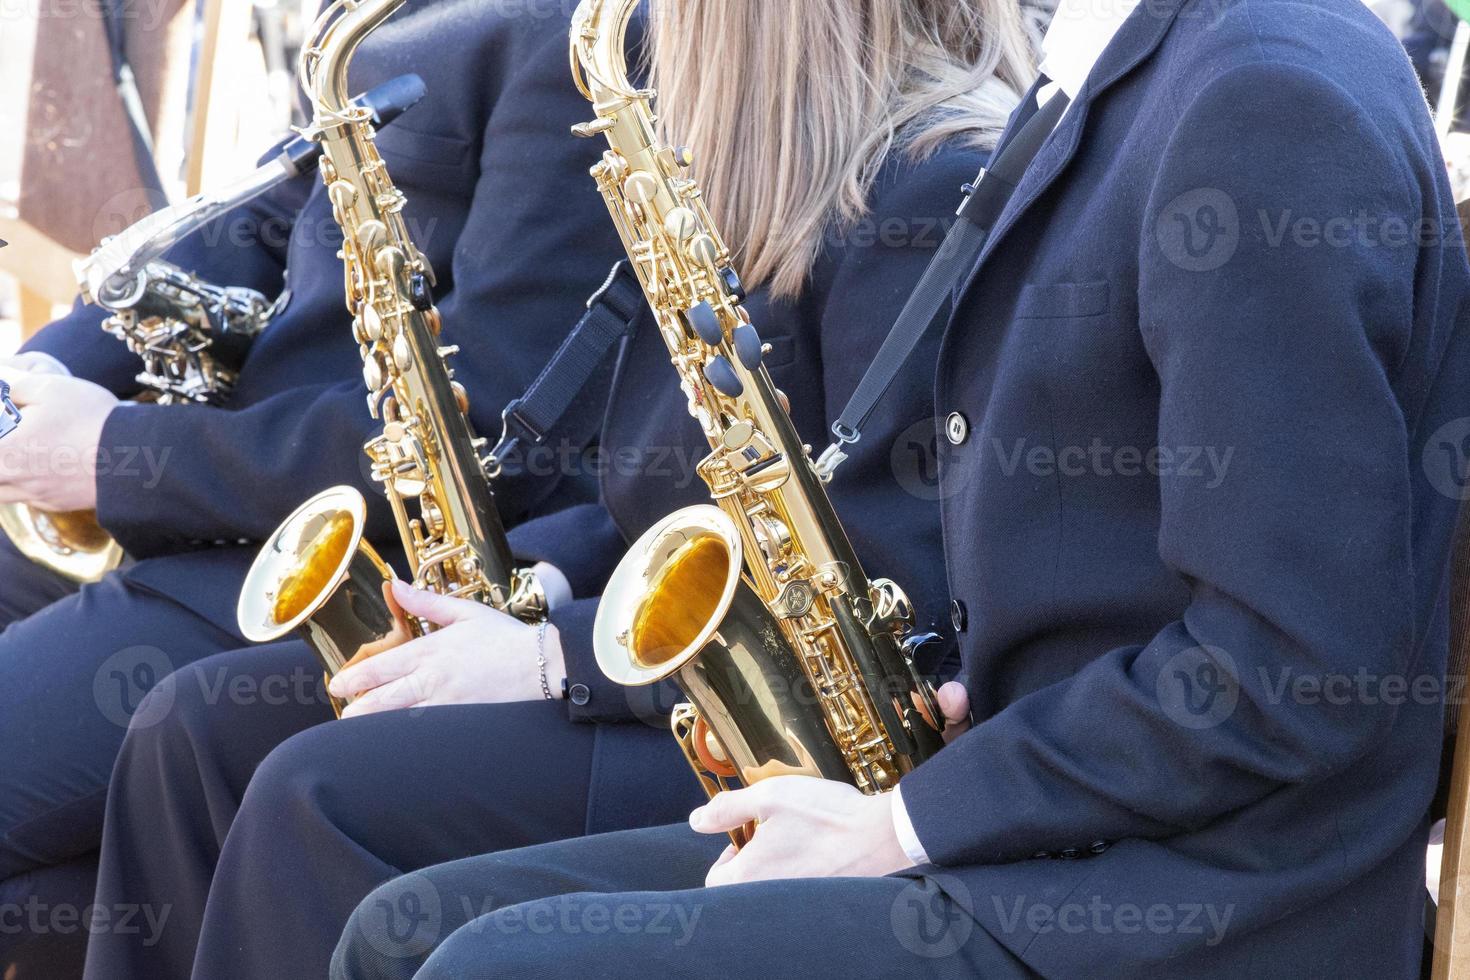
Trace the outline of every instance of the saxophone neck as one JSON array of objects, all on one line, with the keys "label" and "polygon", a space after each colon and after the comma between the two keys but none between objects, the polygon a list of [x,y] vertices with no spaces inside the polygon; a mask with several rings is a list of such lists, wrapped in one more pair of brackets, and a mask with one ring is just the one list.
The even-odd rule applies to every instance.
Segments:
[{"label": "saxophone neck", "polygon": [[310,42],[303,47],[300,57],[299,77],[315,111],[313,129],[319,132],[345,122],[353,122],[370,115],[362,107],[354,105],[349,95],[348,70],[354,55],[361,42],[399,8],[406,0],[336,0],[320,15],[310,31]]},{"label": "saxophone neck", "polygon": [[610,99],[637,99],[643,94],[630,82],[626,56],[626,37],[628,28],[641,0],[582,0],[573,16],[571,31],[571,65],[575,83],[585,97],[599,107]]}]

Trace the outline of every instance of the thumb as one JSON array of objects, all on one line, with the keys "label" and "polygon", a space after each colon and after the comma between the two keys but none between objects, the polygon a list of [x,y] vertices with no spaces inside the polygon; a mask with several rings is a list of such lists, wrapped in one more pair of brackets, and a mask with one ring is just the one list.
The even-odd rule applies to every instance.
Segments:
[{"label": "thumb", "polygon": [[405,612],[441,627],[451,625],[483,614],[489,608],[472,600],[454,598],[415,588],[399,580],[395,580],[392,587],[393,595]]},{"label": "thumb", "polygon": [[937,694],[941,710],[948,725],[966,724],[969,719],[970,703],[967,689],[960,683],[952,681],[940,687]]},{"label": "thumb", "polygon": [[760,818],[759,803],[755,786],[718,793],[706,804],[693,811],[689,818],[690,827],[699,833],[716,834],[732,831]]}]

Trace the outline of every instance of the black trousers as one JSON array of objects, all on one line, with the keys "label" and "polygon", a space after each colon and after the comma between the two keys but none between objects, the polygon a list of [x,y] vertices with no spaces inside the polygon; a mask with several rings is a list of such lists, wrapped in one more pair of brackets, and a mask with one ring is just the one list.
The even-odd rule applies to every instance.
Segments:
[{"label": "black trousers", "polygon": [[215,656],[169,678],[155,693],[172,705],[162,722],[130,730],[111,783],[98,901],[174,909],[166,927],[154,943],[135,933],[94,936],[87,960],[88,980],[195,976],[203,979],[325,976],[333,947],[354,907],[375,887],[407,871],[458,858],[622,827],[651,826],[682,818],[703,798],[668,730],[640,725],[573,725],[561,703],[451,706],[332,722],[317,683],[317,667],[304,644],[287,644]]},{"label": "black trousers", "polygon": [[317,665],[304,644],[287,643],[217,654],[169,675],[147,696],[122,744],[109,791],[96,895],[101,906],[137,908],[166,919],[163,929],[147,932],[104,931],[93,936],[87,951],[87,978],[137,977],[169,979],[189,977],[215,865],[255,770],[271,751],[292,735],[333,719]]},{"label": "black trousers", "polygon": [[929,879],[900,877],[790,880],[707,889],[702,886],[706,872],[726,844],[726,838],[696,834],[684,824],[654,829],[608,834],[460,861],[407,875],[377,889],[354,912],[332,959],[332,980],[473,980],[596,976],[601,980],[725,976],[1013,978],[1034,976]]},{"label": "black trousers", "polygon": [[0,891],[0,919],[20,905],[45,903],[54,911],[42,920],[28,913],[9,919],[23,924],[17,931],[0,928],[0,976],[13,964],[45,962],[51,965],[26,975],[62,978],[74,975],[88,931],[34,923],[63,921],[90,906],[93,857],[100,840],[106,787],[119,746],[144,694],[174,667],[239,642],[171,600],[131,587],[116,575],[80,589],[24,559],[0,535],[0,684],[6,698],[0,721]]}]

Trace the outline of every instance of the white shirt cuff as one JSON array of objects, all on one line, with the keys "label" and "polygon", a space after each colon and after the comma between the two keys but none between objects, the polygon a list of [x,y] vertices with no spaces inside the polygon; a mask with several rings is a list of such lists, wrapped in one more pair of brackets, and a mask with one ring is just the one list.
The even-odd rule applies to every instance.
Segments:
[{"label": "white shirt cuff", "polygon": [[927,853],[919,840],[902,798],[900,785],[893,790],[891,804],[894,829],[901,847],[910,860],[917,866],[931,863]]}]

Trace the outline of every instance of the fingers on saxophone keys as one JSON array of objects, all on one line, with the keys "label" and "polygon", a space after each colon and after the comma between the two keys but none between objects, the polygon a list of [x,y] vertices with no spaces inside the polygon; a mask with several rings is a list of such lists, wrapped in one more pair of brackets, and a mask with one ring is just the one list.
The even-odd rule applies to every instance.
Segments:
[{"label": "fingers on saxophone keys", "polygon": [[393,584],[394,597],[408,614],[421,618],[441,627],[479,616],[484,616],[489,608],[482,604],[468,599],[455,598],[417,589],[396,579]]}]

